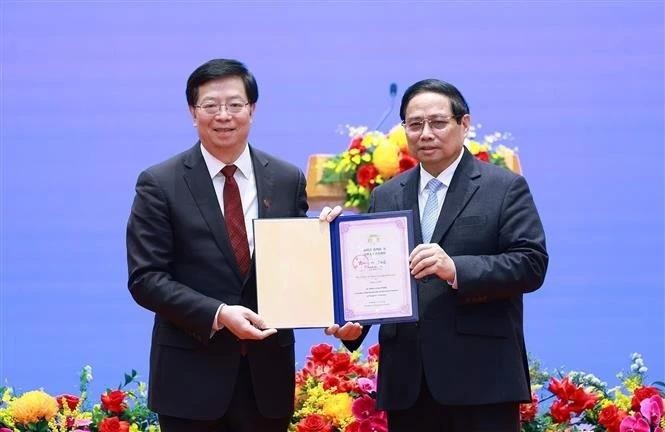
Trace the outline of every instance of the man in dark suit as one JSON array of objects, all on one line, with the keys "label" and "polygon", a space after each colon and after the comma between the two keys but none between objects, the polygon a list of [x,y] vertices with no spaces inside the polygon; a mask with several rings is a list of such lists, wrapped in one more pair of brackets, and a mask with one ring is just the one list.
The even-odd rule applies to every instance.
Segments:
[{"label": "man in dark suit", "polygon": [[[388,411],[389,431],[502,432],[519,432],[519,403],[530,401],[530,384],[523,330],[523,295],[542,286],[548,262],[543,227],[525,179],[505,169],[476,160],[462,144],[470,124],[468,105],[459,91],[449,83],[431,79],[415,83],[404,94],[400,110],[411,154],[420,161],[420,165],[376,188],[371,197],[370,212],[412,209],[414,213],[416,247],[409,256],[412,273],[418,282],[420,320],[416,323],[382,325],[379,331],[380,353],[378,388],[378,407]],[[351,350],[358,347],[369,329],[346,326],[342,329],[330,328],[327,332],[341,338]]]},{"label": "man in dark suit", "polygon": [[291,330],[266,329],[256,311],[256,279],[252,261],[253,241],[252,218],[304,217],[307,210],[304,176],[300,170],[249,145],[247,140],[258,97],[257,82],[243,64],[234,60],[216,59],[203,64],[192,73],[187,82],[186,94],[190,112],[200,140],[192,148],[142,172],[137,180],[136,193],[127,228],[127,247],[130,291],[137,303],[155,313],[150,359],[149,408],[158,413],[161,427],[164,432],[231,431],[286,431],[293,410],[294,390],[294,336]]}]

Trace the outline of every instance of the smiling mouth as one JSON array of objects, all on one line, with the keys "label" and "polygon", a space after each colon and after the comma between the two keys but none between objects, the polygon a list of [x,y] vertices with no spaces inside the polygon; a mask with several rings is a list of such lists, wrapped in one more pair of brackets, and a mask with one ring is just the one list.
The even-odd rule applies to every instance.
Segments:
[{"label": "smiling mouth", "polygon": [[213,130],[216,132],[221,133],[219,132],[224,133],[231,132],[235,130],[235,128],[214,128]]}]

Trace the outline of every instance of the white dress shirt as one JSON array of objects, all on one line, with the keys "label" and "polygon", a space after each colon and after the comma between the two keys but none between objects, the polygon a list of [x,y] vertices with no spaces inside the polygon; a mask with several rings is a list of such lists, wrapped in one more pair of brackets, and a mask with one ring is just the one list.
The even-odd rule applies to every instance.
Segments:
[{"label": "white dress shirt", "polygon": [[[437,214],[437,220],[440,213],[451,181],[456,169],[459,164],[464,153],[463,148],[456,160],[436,177],[444,186],[436,190],[438,207]],[[419,205],[420,220],[422,220],[424,209],[430,192],[426,187],[429,181],[434,178],[431,174],[424,169],[421,163],[420,168],[420,179],[418,199]],[[453,281],[447,281],[453,288],[457,289],[456,271]]]},{"label": "white dress shirt", "polygon": [[[256,183],[251,157],[248,144],[238,158],[232,164],[236,165],[237,169],[234,174],[234,178],[238,185],[243,211],[245,224],[250,252],[250,255],[253,254],[254,246],[254,241],[252,220],[258,218],[258,203]],[[227,164],[218,160],[201,144],[200,148],[214,187],[216,196],[223,215],[224,211],[223,191],[225,182],[225,178],[221,171]],[[211,337],[224,327],[219,322],[219,315],[222,309],[226,305],[222,302],[217,311],[212,326]]]}]

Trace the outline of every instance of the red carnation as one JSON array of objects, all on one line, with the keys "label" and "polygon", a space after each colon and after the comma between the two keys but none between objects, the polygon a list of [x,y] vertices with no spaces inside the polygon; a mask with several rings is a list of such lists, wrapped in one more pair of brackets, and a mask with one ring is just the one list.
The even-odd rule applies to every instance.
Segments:
[{"label": "red carnation", "polygon": [[106,418],[101,421],[99,425],[99,432],[128,432],[130,425],[127,421],[122,421],[117,417],[109,417],[111,418]]},{"label": "red carnation", "polygon": [[485,151],[481,151],[475,155],[476,158],[485,162],[489,162],[489,153]]},{"label": "red carnation", "polygon": [[368,188],[370,187],[371,183],[379,173],[376,167],[373,164],[369,163],[368,164],[364,164],[359,167],[356,173],[356,179],[359,185]]},{"label": "red carnation", "polygon": [[657,388],[650,386],[642,386],[635,389],[633,397],[631,401],[631,407],[633,411],[640,412],[640,405],[641,401],[655,395],[661,396],[660,392]]},{"label": "red carnation", "polygon": [[119,414],[123,412],[128,406],[124,403],[125,393],[121,390],[114,390],[101,395],[101,400],[103,408],[110,413],[114,413]]},{"label": "red carnation", "polygon": [[67,394],[63,394],[56,397],[57,402],[60,409],[62,409],[65,404],[71,411],[75,410],[79,403],[80,399],[78,396]]},{"label": "red carnation", "polygon": [[629,415],[625,411],[621,410],[616,406],[612,404],[607,406],[600,411],[598,421],[601,425],[607,429],[607,432],[620,432],[620,424],[623,419]]},{"label": "red carnation", "polygon": [[402,153],[401,157],[399,161],[399,172],[402,172],[414,167],[418,164],[418,160],[408,154]]},{"label": "red carnation", "polygon": [[332,432],[332,427],[330,423],[324,416],[317,414],[310,414],[305,418],[300,421],[296,426],[296,432]]}]

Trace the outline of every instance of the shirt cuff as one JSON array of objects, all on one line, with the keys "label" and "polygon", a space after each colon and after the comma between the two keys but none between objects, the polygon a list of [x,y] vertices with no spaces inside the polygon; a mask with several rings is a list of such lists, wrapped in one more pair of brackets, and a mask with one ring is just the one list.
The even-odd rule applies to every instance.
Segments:
[{"label": "shirt cuff", "polygon": [[219,322],[219,317],[222,310],[226,305],[225,303],[222,303],[218,308],[215,315],[214,320],[212,324],[212,328],[210,336],[210,338],[212,338],[216,332],[222,330],[225,326]]},{"label": "shirt cuff", "polygon": [[458,289],[457,282],[457,278],[456,269],[454,261],[453,262],[453,268],[454,276],[452,281],[450,280],[447,281],[450,286],[454,289]]}]

